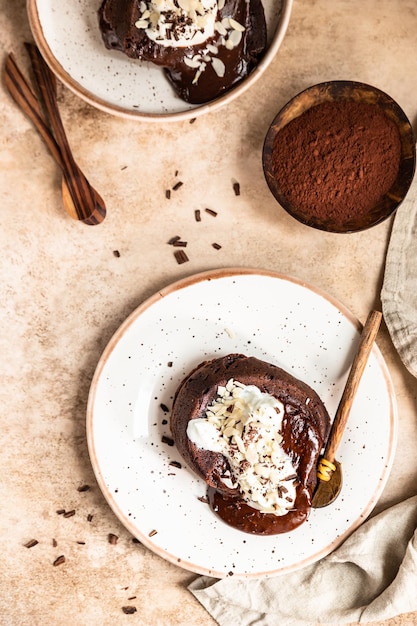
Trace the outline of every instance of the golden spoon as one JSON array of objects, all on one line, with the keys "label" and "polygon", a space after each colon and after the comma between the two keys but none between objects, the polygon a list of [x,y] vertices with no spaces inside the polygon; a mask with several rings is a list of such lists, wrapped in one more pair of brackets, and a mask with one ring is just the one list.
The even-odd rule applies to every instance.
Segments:
[{"label": "golden spoon", "polygon": [[358,387],[379,329],[383,313],[372,310],[368,317],[360,337],[358,348],[335,416],[323,455],[319,461],[317,474],[318,482],[312,501],[312,508],[320,508],[331,504],[338,496],[342,487],[342,476],[341,465],[335,458],[336,451],[341,440]]},{"label": "golden spoon", "polygon": [[[46,79],[48,87],[43,88],[43,94],[48,89],[48,108],[50,112],[51,125],[59,132],[58,139],[55,138],[45,118],[37,96],[17,66],[13,53],[8,55],[4,70],[4,79],[6,87],[13,99],[34,124],[63,173],[63,195],[64,207],[71,217],[90,225],[99,224],[104,220],[106,213],[106,208],[103,200],[96,190],[92,187],[76,163],[71,153],[56,103],[55,90],[55,79],[34,45],[27,45],[32,62]],[[42,83],[42,77],[35,72],[36,78]]]}]

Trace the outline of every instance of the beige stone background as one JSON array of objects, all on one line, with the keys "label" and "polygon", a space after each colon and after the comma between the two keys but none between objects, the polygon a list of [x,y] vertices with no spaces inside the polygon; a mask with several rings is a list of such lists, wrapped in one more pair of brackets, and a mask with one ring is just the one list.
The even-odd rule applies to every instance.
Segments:
[{"label": "beige stone background", "polygon": [[[318,286],[344,303],[363,322],[371,306],[377,308],[392,220],[357,235],[328,235],[303,226],[288,216],[272,199],[263,177],[260,158],[264,135],[275,113],[296,93],[314,83],[332,79],[352,79],[374,84],[394,97],[414,123],[417,112],[417,6],[414,0],[296,0],[287,35],[276,58],[256,86],[222,110],[190,122],[154,124],[122,119],[94,109],[62,86],[59,91],[61,112],[78,162],[105,199],[109,213],[103,225],[89,228],[70,219],[63,210],[60,192],[60,174],[32,126],[13,103],[2,85],[0,92],[0,270],[1,325],[0,526],[0,623],[8,626],[141,624],[150,626],[215,624],[185,587],[195,576],[163,560],[134,542],[107,505],[95,481],[86,446],[85,413],[90,382],[102,351],[119,324],[148,296],[177,279],[205,269],[242,265],[277,270]],[[416,493],[417,403],[416,381],[402,366],[384,325],[377,341],[392,373],[399,407],[399,442],[394,468],[376,511]],[[21,64],[26,63],[23,41],[31,39],[24,0],[0,0],[1,63],[12,50]],[[189,262],[178,266],[166,241],[177,233],[189,241]],[[193,210],[207,206],[219,212],[217,218],[196,224]],[[417,625],[417,613],[387,620],[385,626]],[[168,203],[163,191],[172,185],[176,169],[184,185]],[[132,603],[138,607],[136,615],[123,615],[121,607]],[[241,197],[233,195],[232,180],[241,183]],[[75,515],[66,519],[55,511],[75,509]],[[60,553],[67,557],[64,566],[52,567]],[[116,546],[108,543],[108,532],[120,537]],[[40,542],[32,549],[23,547],[33,537]],[[211,248],[213,240],[223,244],[221,251]],[[79,493],[78,486],[89,484],[90,490]]]}]

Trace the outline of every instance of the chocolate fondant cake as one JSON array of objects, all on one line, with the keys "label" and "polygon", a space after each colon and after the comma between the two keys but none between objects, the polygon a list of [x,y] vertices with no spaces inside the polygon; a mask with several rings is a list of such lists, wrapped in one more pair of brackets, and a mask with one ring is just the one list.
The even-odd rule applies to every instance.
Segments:
[{"label": "chocolate fondant cake", "polygon": [[250,73],[263,55],[266,47],[266,26],[262,0],[104,0],[99,10],[99,22],[102,35],[106,47],[124,52],[128,57],[153,63],[163,67],[174,89],[183,100],[196,104],[207,102],[224,93]]},{"label": "chocolate fondant cake", "polygon": [[324,404],[312,388],[282,369],[259,359],[238,354],[230,355],[202,363],[182,381],[175,395],[170,421],[173,438],[180,453],[191,469],[207,482],[210,506],[224,521],[240,530],[254,534],[266,535],[287,532],[297,527],[307,519],[311,506],[311,499],[316,483],[316,468],[319,455],[329,431],[330,419]]}]

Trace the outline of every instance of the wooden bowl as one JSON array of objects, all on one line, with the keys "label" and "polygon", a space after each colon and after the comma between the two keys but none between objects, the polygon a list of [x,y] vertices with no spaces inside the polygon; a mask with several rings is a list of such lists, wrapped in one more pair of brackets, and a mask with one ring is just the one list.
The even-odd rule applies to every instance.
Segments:
[{"label": "wooden bowl", "polygon": [[[412,127],[406,115],[396,102],[387,94],[372,86],[360,82],[344,81],[331,81],[312,86],[297,95],[276,115],[265,137],[262,156],[264,173],[268,185],[274,197],[287,212],[303,224],[329,232],[350,233],[364,230],[382,222],[392,215],[406,196],[414,175],[416,158],[415,137]],[[316,105],[326,102],[336,102],[338,101],[352,101],[378,105],[387,117],[395,122],[399,132],[401,150],[398,174],[390,189],[371,207],[342,221],[331,216],[329,210],[328,215],[319,217],[297,206],[294,200],[290,201],[281,188],[274,173],[273,154],[275,142],[279,140],[279,133],[288,124]]]}]

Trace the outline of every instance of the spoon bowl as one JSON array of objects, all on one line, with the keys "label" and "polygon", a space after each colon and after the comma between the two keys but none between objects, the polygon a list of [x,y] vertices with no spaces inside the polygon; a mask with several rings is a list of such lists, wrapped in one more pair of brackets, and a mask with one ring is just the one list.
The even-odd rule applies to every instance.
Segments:
[{"label": "spoon bowl", "polygon": [[358,387],[378,332],[382,317],[382,313],[378,311],[371,311],[368,317],[361,334],[357,351],[335,416],[323,455],[319,461],[317,473],[318,481],[312,501],[312,508],[320,508],[330,505],[338,496],[342,487],[342,468],[340,462],[335,460],[335,455],[345,428]]}]

